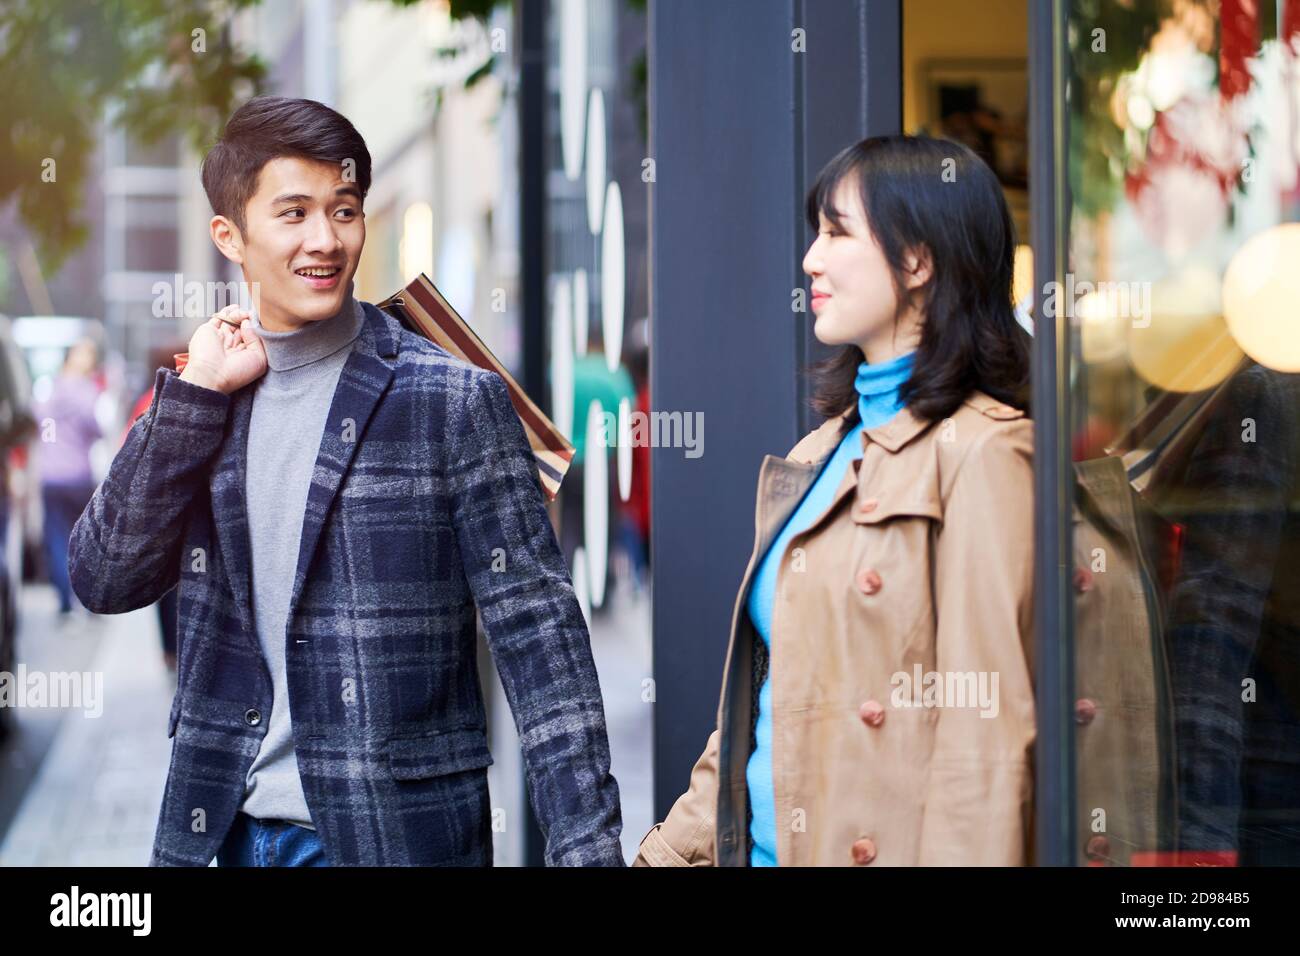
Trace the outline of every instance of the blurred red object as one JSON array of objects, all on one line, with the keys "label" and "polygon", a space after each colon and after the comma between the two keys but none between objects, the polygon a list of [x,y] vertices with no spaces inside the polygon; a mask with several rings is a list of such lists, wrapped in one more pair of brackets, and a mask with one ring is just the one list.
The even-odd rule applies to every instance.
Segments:
[{"label": "blurred red object", "polygon": [[1086,461],[1106,456],[1107,447],[1113,443],[1117,436],[1118,430],[1113,423],[1097,415],[1092,415],[1074,435],[1072,441],[1072,461]]},{"label": "blurred red object", "polygon": [[127,417],[128,418],[118,445],[124,443],[127,436],[139,417],[147,412],[152,402],[153,392],[152,387],[140,395]]},{"label": "blurred red object", "polygon": [[1220,39],[1219,78],[1220,94],[1225,100],[1249,93],[1251,82],[1249,64],[1259,48],[1260,37],[1259,6],[1257,0],[1220,0]]}]

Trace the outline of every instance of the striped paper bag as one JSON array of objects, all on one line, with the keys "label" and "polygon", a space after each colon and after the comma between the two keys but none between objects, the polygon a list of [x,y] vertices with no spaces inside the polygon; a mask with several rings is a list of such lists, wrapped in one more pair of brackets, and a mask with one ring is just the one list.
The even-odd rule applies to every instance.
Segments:
[{"label": "striped paper bag", "polygon": [[511,400],[520,419],[535,456],[543,489],[548,500],[554,500],[574,455],[574,447],[520,387],[514,379],[443,296],[428,277],[421,274],[404,288],[377,305],[414,331],[456,356],[500,375],[507,385]]}]

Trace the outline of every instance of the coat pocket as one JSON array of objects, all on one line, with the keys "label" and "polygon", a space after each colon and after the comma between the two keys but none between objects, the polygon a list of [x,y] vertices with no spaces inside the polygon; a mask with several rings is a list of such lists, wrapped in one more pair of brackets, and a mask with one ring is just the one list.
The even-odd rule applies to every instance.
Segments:
[{"label": "coat pocket", "polygon": [[487,767],[494,762],[489,751],[484,730],[477,728],[463,728],[425,736],[392,739],[386,749],[391,776],[398,780],[415,780],[436,777],[465,770]]},{"label": "coat pocket", "polygon": [[835,527],[834,553],[845,558],[843,571],[837,573],[836,598],[846,599],[852,633],[875,636],[871,645],[875,654],[887,648],[893,653],[900,653],[911,636],[928,621],[933,621],[934,602],[932,558],[935,534],[943,519],[938,502],[923,495],[903,497],[899,500],[860,498],[854,503],[851,523]]},{"label": "coat pocket", "polygon": [[341,498],[355,502],[403,500],[405,501],[429,492],[429,483],[415,476],[405,475],[395,475],[373,476],[350,474],[339,492]]}]

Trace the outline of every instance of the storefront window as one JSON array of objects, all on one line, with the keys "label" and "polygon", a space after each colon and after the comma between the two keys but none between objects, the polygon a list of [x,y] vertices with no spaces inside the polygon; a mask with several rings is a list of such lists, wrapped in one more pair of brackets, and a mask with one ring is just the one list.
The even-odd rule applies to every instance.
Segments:
[{"label": "storefront window", "polygon": [[1296,513],[1300,439],[1300,182],[1300,2],[1077,0],[1069,4],[1069,253],[1064,288],[1054,290],[1072,331],[1071,393],[1076,497],[1073,515],[1076,675],[1077,861],[1086,865],[1300,864],[1300,517]]},{"label": "storefront window", "polygon": [[651,711],[644,696],[650,656],[649,446],[635,446],[628,436],[632,421],[649,411],[648,367],[649,262],[644,68],[646,25],[644,4],[627,0],[562,0],[551,5],[548,22],[546,223],[548,383],[551,413],[556,425],[575,445],[575,454],[559,495],[559,540],[590,627],[593,651],[605,696],[613,773],[621,786],[625,849],[632,853],[639,836],[654,823],[651,805]]}]

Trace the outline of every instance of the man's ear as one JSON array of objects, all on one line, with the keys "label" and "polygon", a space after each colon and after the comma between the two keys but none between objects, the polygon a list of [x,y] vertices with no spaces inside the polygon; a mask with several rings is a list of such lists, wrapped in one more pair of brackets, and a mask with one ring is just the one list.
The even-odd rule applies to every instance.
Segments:
[{"label": "man's ear", "polygon": [[904,256],[904,275],[905,287],[910,291],[923,287],[929,281],[933,274],[933,263],[931,251],[925,245],[907,251]]},{"label": "man's ear", "polygon": [[243,265],[243,238],[237,226],[226,217],[217,214],[210,222],[210,234],[214,243],[222,254],[231,262]]}]

